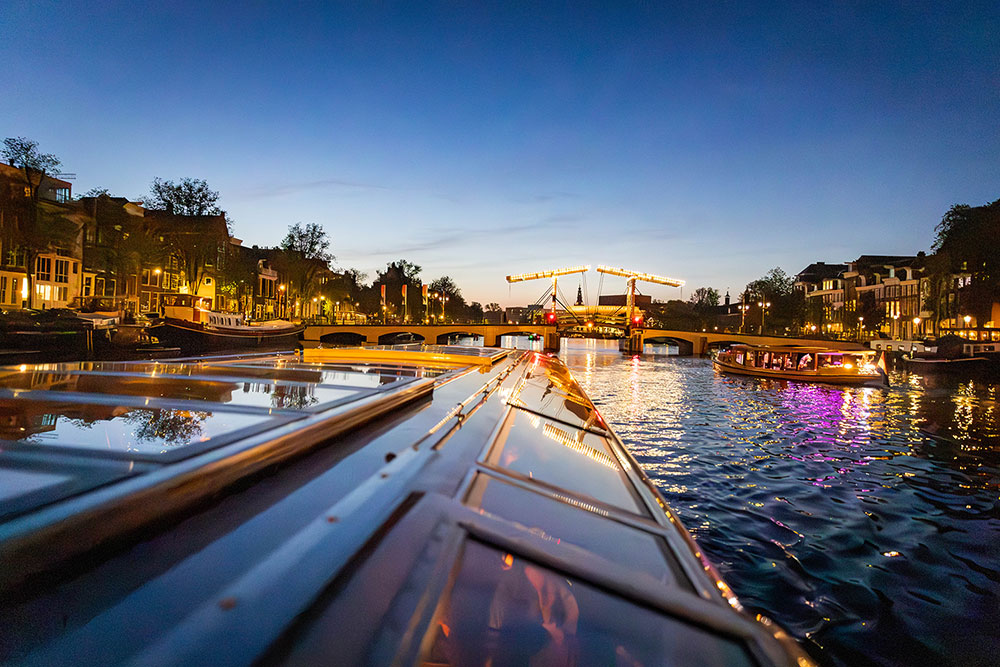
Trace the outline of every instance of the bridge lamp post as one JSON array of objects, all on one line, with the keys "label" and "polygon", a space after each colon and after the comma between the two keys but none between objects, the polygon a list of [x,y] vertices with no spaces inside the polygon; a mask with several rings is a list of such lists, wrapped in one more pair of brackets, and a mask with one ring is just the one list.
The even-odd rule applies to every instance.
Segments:
[{"label": "bridge lamp post", "polygon": [[864,319],[863,315],[858,317],[859,327],[859,339],[863,337]]},{"label": "bridge lamp post", "polygon": [[911,336],[912,338],[916,338],[917,334],[917,329],[921,322],[921,317],[913,317],[913,328]]}]

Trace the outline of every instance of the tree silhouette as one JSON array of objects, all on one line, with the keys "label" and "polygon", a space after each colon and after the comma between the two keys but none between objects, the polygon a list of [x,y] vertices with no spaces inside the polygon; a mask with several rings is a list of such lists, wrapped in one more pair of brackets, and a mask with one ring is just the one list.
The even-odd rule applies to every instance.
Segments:
[{"label": "tree silhouette", "polygon": [[[34,281],[36,262],[39,255],[56,248],[67,248],[75,243],[79,233],[79,226],[68,217],[66,212],[53,203],[43,206],[40,196],[44,184],[62,163],[55,155],[38,152],[37,142],[23,137],[7,137],[0,154],[7,163],[20,170],[23,176],[26,197],[11,197],[11,203],[15,203],[14,224],[5,226],[6,241],[13,247],[20,247],[24,252],[26,277],[28,282],[28,308],[33,307],[35,294]],[[12,186],[8,185],[8,197]]]}]

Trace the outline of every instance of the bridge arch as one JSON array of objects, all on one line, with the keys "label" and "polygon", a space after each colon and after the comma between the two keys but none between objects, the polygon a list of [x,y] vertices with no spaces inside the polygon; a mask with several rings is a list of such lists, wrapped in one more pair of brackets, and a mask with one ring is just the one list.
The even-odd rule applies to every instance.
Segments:
[{"label": "bridge arch", "polygon": [[694,354],[694,343],[686,338],[677,336],[651,336],[643,338],[643,344],[660,345],[665,345],[672,344],[678,346],[678,355],[685,356],[690,356]]},{"label": "bridge arch", "polygon": [[418,332],[412,331],[408,329],[402,329],[397,331],[389,331],[378,336],[377,341],[379,345],[389,345],[411,343],[421,343],[425,342],[425,337]]},{"label": "bridge arch", "polygon": [[440,345],[449,344],[453,337],[466,336],[478,337],[482,338],[484,334],[482,331],[477,331],[471,328],[461,328],[450,331],[445,331],[436,335],[436,343]]},{"label": "bridge arch", "polygon": [[366,337],[363,333],[348,331],[337,331],[324,334],[319,337],[319,341],[324,344],[333,345],[357,346],[362,345],[366,342]]}]

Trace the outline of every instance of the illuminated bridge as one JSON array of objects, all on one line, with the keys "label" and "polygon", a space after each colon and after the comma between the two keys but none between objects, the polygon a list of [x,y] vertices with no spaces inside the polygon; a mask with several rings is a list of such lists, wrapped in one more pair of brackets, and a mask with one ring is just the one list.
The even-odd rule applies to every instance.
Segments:
[{"label": "illuminated bridge", "polygon": [[[514,325],[455,324],[433,325],[412,324],[362,325],[314,325],[306,328],[303,338],[307,346],[321,343],[354,345],[363,344],[396,344],[408,341],[430,344],[446,344],[461,335],[482,337],[486,346],[499,347],[501,336],[520,335],[534,335],[539,337],[547,350],[558,350],[560,333],[555,325]],[[712,349],[735,343],[758,345],[796,345],[811,346],[820,345],[837,349],[863,349],[856,343],[810,339],[714,332],[698,332],[657,329],[633,329],[628,337],[621,339],[623,352],[641,353],[645,344],[675,344],[682,355],[705,355]]]},{"label": "illuminated bridge", "polygon": [[752,335],[718,332],[698,332],[657,329],[633,329],[628,338],[622,339],[622,350],[634,353],[641,353],[645,344],[676,344],[681,355],[704,355],[714,348],[726,347],[731,344],[738,343],[753,345],[783,345],[820,346],[837,349],[866,349],[857,343],[799,338]]},{"label": "illuminated bridge", "polygon": [[478,324],[455,324],[433,325],[414,323],[411,324],[361,325],[319,325],[307,326],[302,339],[308,343],[353,344],[394,344],[409,341],[430,344],[445,344],[459,336],[481,336],[488,347],[499,347],[501,336],[520,335],[534,335],[543,340],[545,349],[558,349],[558,334],[556,325],[504,324],[500,325]]}]

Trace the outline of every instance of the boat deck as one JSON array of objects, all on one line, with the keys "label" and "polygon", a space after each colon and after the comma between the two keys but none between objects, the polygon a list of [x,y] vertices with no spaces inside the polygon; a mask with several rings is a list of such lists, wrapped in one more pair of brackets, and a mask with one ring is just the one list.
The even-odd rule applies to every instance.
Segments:
[{"label": "boat deck", "polygon": [[540,354],[459,346],[408,347],[383,351],[309,350],[299,354],[257,355],[156,362],[97,362],[0,368],[1,437],[0,590],[0,661],[28,664],[528,664],[808,664],[808,658],[779,629],[738,612],[739,604],[565,367],[556,358]]}]

